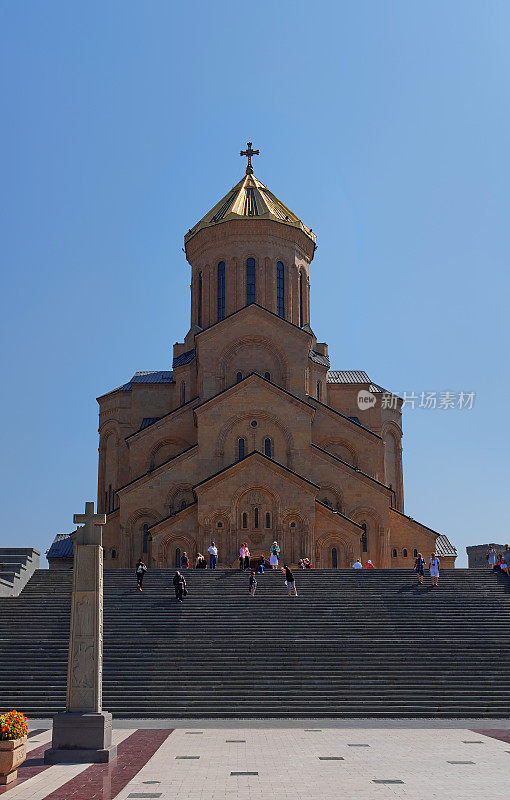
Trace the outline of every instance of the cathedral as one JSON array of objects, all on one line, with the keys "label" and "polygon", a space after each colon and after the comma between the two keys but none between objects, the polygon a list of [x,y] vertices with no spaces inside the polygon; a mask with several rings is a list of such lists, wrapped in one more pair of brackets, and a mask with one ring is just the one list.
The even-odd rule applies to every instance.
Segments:
[{"label": "cathedral", "polygon": [[105,568],[132,567],[140,556],[152,567],[175,567],[185,551],[192,561],[215,541],[220,568],[237,566],[240,543],[247,543],[253,558],[268,554],[272,541],[279,542],[283,561],[293,566],[305,556],[318,568],[349,568],[356,559],[371,560],[377,568],[412,568],[416,552],[439,554],[444,566],[454,566],[456,552],[446,537],[404,514],[401,401],[372,382],[364,371],[331,369],[327,343],[318,341],[310,317],[310,274],[317,236],[254,175],[251,158],[258,153],[248,142],[246,175],[184,236],[186,258],[191,268],[191,326],[183,341],[174,345],[172,369],[136,372],[127,383],[99,397],[98,510],[108,516],[103,532]]}]

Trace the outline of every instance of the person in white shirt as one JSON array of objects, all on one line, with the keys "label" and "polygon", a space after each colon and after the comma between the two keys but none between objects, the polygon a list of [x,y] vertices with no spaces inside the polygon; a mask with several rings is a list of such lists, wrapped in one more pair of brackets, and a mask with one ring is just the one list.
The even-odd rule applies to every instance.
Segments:
[{"label": "person in white shirt", "polygon": [[361,561],[358,559],[353,565],[353,569],[359,570],[363,568],[362,565]]},{"label": "person in white shirt", "polygon": [[435,553],[431,553],[431,556],[429,560],[429,569],[431,580],[432,586],[437,587],[438,583],[440,567],[440,561]]},{"label": "person in white shirt", "polygon": [[210,560],[210,569],[215,571],[217,563],[218,549],[213,541],[208,549],[208,552],[210,557],[209,562]]}]

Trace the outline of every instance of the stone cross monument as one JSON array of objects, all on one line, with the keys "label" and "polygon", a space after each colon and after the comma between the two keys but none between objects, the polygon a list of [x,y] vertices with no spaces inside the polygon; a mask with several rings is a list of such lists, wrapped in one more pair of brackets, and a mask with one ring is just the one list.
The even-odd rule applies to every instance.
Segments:
[{"label": "stone cross monument", "polygon": [[94,502],[86,502],[84,514],[74,514],[74,522],[81,526],[73,535],[74,553],[73,582],[67,681],[66,711],[59,714],[54,718],[53,726],[52,747],[45,752],[45,763],[68,763],[107,762],[116,756],[116,746],[112,746],[112,718],[110,713],[102,711],[103,594],[103,566],[102,527],[106,522],[106,515],[94,513]]}]

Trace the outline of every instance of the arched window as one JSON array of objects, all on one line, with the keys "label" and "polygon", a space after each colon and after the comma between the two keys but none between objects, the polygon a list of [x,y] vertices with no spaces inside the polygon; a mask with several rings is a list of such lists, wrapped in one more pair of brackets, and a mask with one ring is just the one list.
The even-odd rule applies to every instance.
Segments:
[{"label": "arched window", "polygon": [[175,555],[175,567],[176,569],[180,569],[181,563],[181,553],[180,548],[176,548]]},{"label": "arched window", "polygon": [[277,314],[284,319],[285,313],[284,288],[284,266],[282,262],[278,261],[277,264]]},{"label": "arched window", "polygon": [[223,523],[221,521],[217,523],[217,528],[221,529],[223,527]]},{"label": "arched window", "polygon": [[199,327],[202,327],[202,291],[203,287],[202,272],[199,272],[198,281],[198,311],[197,320]]},{"label": "arched window", "polygon": [[266,515],[265,521],[265,525],[266,529],[269,529],[271,526],[271,516],[269,512],[267,512]]},{"label": "arched window", "polygon": [[244,438],[240,438],[239,440],[238,438],[238,460],[241,460],[245,455],[245,440]]},{"label": "arched window", "polygon": [[237,374],[236,379],[238,383],[242,380],[242,372],[237,372]]},{"label": "arched window", "polygon": [[255,264],[255,258],[248,258],[246,262],[246,305],[256,302],[256,287]]},{"label": "arched window", "polygon": [[336,569],[338,566],[337,550],[334,546],[332,549],[332,568]]},{"label": "arched window", "polygon": [[148,551],[149,529],[149,528],[148,524],[144,524],[143,527],[143,552],[145,555]]},{"label": "arched window", "polygon": [[418,553],[417,549],[414,549],[413,554],[416,559],[418,555]]},{"label": "arched window", "polygon": [[398,550],[394,549],[392,551],[392,557],[396,558],[397,556],[397,551]]},{"label": "arched window", "polygon": [[185,509],[187,505],[186,500],[182,500],[181,503],[181,510]]},{"label": "arched window", "polygon": [[368,549],[367,534],[367,530],[366,523],[362,523],[362,528],[363,530],[361,538],[362,544],[362,551],[367,553]]},{"label": "arched window", "polygon": [[407,549],[404,548],[403,551],[403,557],[407,557],[408,553],[407,554]]},{"label": "arched window", "polygon": [[242,517],[242,526],[243,528],[247,528],[248,527],[247,522],[247,513],[245,512],[243,512]]},{"label": "arched window", "polygon": [[255,529],[258,529],[259,525],[259,510],[260,509],[256,508],[254,510],[254,525]]},{"label": "arched window", "polygon": [[272,456],[272,452],[271,439],[269,438],[265,438],[264,445],[264,453],[267,457],[271,458]]},{"label": "arched window", "polygon": [[224,320],[225,314],[225,261],[220,261],[217,266],[217,315],[218,321]]},{"label": "arched window", "polygon": [[117,553],[115,549],[112,549],[111,553],[111,557],[112,559],[116,559],[117,555]]},{"label": "arched window", "polygon": [[186,400],[186,385],[184,381],[181,382],[180,391],[180,399],[181,405],[185,404]]},{"label": "arched window", "polygon": [[303,282],[302,271],[299,274],[299,325],[302,326],[303,324]]},{"label": "arched window", "polygon": [[264,377],[266,380],[270,381],[271,379],[271,377],[270,372],[265,372]]},{"label": "arched window", "polygon": [[290,524],[290,528],[294,528],[296,527],[296,523],[295,522],[291,522]]},{"label": "arched window", "polygon": [[317,400],[321,401],[321,382],[317,380],[316,391]]}]

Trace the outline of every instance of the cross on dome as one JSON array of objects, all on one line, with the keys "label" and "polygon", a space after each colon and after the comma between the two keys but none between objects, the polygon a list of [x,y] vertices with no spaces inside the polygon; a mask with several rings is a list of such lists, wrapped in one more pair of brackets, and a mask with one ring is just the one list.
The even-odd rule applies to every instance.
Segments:
[{"label": "cross on dome", "polygon": [[240,155],[248,158],[248,161],[246,169],[246,174],[253,174],[253,170],[252,166],[251,157],[254,155],[260,155],[260,149],[254,150],[252,148],[252,142],[247,142],[247,150],[240,151]]}]

